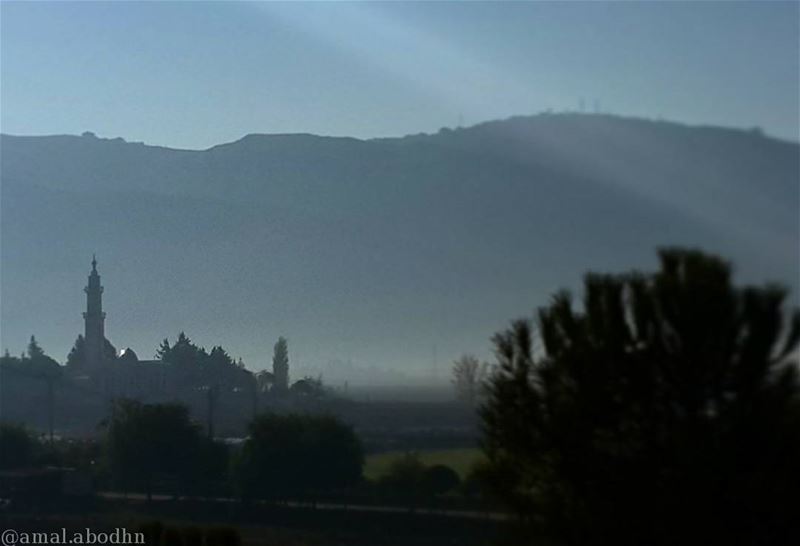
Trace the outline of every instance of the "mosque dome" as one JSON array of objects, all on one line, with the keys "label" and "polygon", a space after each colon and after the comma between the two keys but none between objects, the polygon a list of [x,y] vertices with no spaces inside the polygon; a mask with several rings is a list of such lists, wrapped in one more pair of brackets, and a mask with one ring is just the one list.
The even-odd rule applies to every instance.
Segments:
[{"label": "mosque dome", "polygon": [[121,351],[118,358],[122,361],[129,362],[138,362],[138,357],[134,351],[128,347]]}]

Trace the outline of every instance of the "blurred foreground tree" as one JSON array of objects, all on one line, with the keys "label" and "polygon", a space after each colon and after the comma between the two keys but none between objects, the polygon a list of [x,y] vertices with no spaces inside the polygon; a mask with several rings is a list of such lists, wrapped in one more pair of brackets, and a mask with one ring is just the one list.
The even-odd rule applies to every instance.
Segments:
[{"label": "blurred foreground tree", "polygon": [[489,398],[481,410],[489,466],[485,470],[496,493],[532,523],[542,523],[568,544],[658,545],[689,544],[783,544],[798,532],[797,494],[800,489],[800,406],[795,356],[800,334],[800,312],[795,310],[787,322],[782,308],[786,292],[774,286],[737,288],[732,286],[730,265],[697,251],[670,249],[660,251],[661,270],[653,275],[587,275],[583,311],[575,310],[567,293],[558,293],[549,307],[539,310],[538,327],[544,354],[533,355],[531,323],[520,320],[493,338],[499,365],[488,384]]}]

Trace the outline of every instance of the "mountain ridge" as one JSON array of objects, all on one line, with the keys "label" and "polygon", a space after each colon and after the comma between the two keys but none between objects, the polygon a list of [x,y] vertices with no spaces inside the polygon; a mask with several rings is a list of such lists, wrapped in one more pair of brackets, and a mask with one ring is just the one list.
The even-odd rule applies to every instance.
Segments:
[{"label": "mountain ridge", "polygon": [[86,131],[81,135],[68,133],[25,135],[0,133],[0,137],[6,137],[18,139],[57,138],[92,138],[98,141],[109,141],[182,152],[205,152],[221,146],[229,146],[255,137],[307,137],[336,140],[349,140],[361,142],[407,140],[436,136],[445,133],[483,129],[509,123],[533,121],[547,118],[554,119],[578,118],[583,119],[602,118],[647,125],[665,125],[688,130],[698,130],[724,134],[731,134],[769,140],[794,145],[800,144],[800,140],[794,140],[783,138],[766,133],[756,126],[748,128],[700,123],[689,123],[670,120],[611,114],[597,114],[570,112],[561,112],[511,116],[503,119],[482,121],[465,127],[443,127],[434,132],[424,132],[395,136],[369,137],[357,137],[346,135],[324,135],[306,131],[293,133],[273,133],[265,132],[247,133],[232,141],[221,142],[205,148],[187,148],[128,140],[124,136],[106,137],[97,136],[93,131]]},{"label": "mountain ridge", "polygon": [[550,294],[563,287],[576,288],[586,270],[615,271],[653,267],[656,246],[696,246],[734,260],[741,282],[778,281],[792,288],[796,299],[800,266],[798,243],[799,145],[744,130],[696,128],[679,124],[601,115],[555,114],[515,118],[431,134],[371,140],[311,135],[252,135],[204,150],[180,150],[88,136],[16,137],[3,135],[0,150],[2,182],[2,297],[0,344],[15,350],[33,333],[61,361],[81,328],[82,291],[89,256],[97,251],[106,286],[109,337],[116,345],[149,355],[163,337],[184,330],[204,345],[222,344],[254,368],[268,367],[271,347],[278,335],[287,335],[296,366],[318,369],[330,361],[353,361],[358,368],[383,367],[418,375],[428,373],[433,345],[446,360],[468,351],[489,357],[488,337],[511,320],[547,302]]}]

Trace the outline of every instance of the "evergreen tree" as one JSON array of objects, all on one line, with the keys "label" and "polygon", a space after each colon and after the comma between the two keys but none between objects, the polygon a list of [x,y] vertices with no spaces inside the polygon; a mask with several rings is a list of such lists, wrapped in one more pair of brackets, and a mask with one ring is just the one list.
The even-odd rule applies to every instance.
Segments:
[{"label": "evergreen tree", "polygon": [[782,544],[800,530],[793,508],[800,483],[800,390],[797,379],[797,363],[791,360],[800,339],[800,311],[794,310],[787,327],[782,307],[786,293],[775,286],[735,288],[731,283],[729,264],[696,251],[669,249],[661,252],[661,271],[651,275],[587,275],[583,311],[576,311],[567,292],[556,295],[551,305],[539,311],[538,328],[545,353],[534,356],[532,324],[523,320],[493,338],[499,365],[489,384],[489,399],[482,409],[489,483],[500,496],[530,521],[545,521],[566,543],[627,545],[710,544]]},{"label": "evergreen tree", "polygon": [[20,366],[22,362],[22,358],[11,355],[8,349],[5,349],[2,357],[0,357],[0,366],[12,368],[16,368]]},{"label": "evergreen tree", "polygon": [[45,356],[45,352],[43,350],[39,345],[33,334],[27,347],[27,355],[29,359],[34,360],[39,359]]},{"label": "evergreen tree", "polygon": [[[79,334],[71,350],[67,357],[66,365],[71,369],[80,369],[85,364],[86,354],[85,340],[84,336]],[[103,339],[103,359],[107,362],[114,361],[117,357],[117,350],[107,339]]]},{"label": "evergreen tree", "polygon": [[103,344],[103,358],[107,361],[112,361],[116,360],[118,351],[108,339],[104,337]]},{"label": "evergreen tree", "polygon": [[158,347],[156,351],[156,359],[164,361],[169,361],[169,357],[171,352],[171,347],[168,339],[165,338]]},{"label": "evergreen tree", "polygon": [[80,368],[85,362],[85,340],[83,335],[78,335],[74,344],[67,357],[67,361],[66,363],[69,368],[74,369]]},{"label": "evergreen tree", "polygon": [[60,372],[60,366],[54,359],[48,356],[38,343],[33,334],[27,347],[27,358],[23,358],[29,370],[41,376],[48,377],[56,377]]},{"label": "evergreen tree", "polygon": [[273,388],[279,392],[284,392],[288,390],[289,380],[289,366],[288,345],[287,340],[280,336],[274,347],[273,366],[273,370],[274,384]]},{"label": "evergreen tree", "polygon": [[208,356],[207,362],[209,366],[224,369],[234,366],[234,361],[231,356],[227,353],[223,347],[219,346],[214,346]]},{"label": "evergreen tree", "polygon": [[185,332],[181,331],[178,336],[174,345],[170,347],[168,339],[164,339],[158,349],[156,354],[158,358],[180,367],[188,367],[204,365],[208,357],[208,353],[205,349],[194,344]]}]

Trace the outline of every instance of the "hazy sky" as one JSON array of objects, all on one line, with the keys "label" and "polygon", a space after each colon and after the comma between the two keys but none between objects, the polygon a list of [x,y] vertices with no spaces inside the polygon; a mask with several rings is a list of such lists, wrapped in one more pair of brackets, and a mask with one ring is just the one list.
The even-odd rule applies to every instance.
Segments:
[{"label": "hazy sky", "polygon": [[2,132],[16,134],[79,133],[89,129],[100,135],[176,147],[203,148],[251,133],[302,132],[363,137],[402,135],[544,110],[578,109],[581,97],[589,111],[598,100],[602,111],[701,123],[764,128],[770,135],[798,139],[798,15],[798,2],[574,3],[307,3],[96,2],[20,3],[3,1],[2,6]]}]

